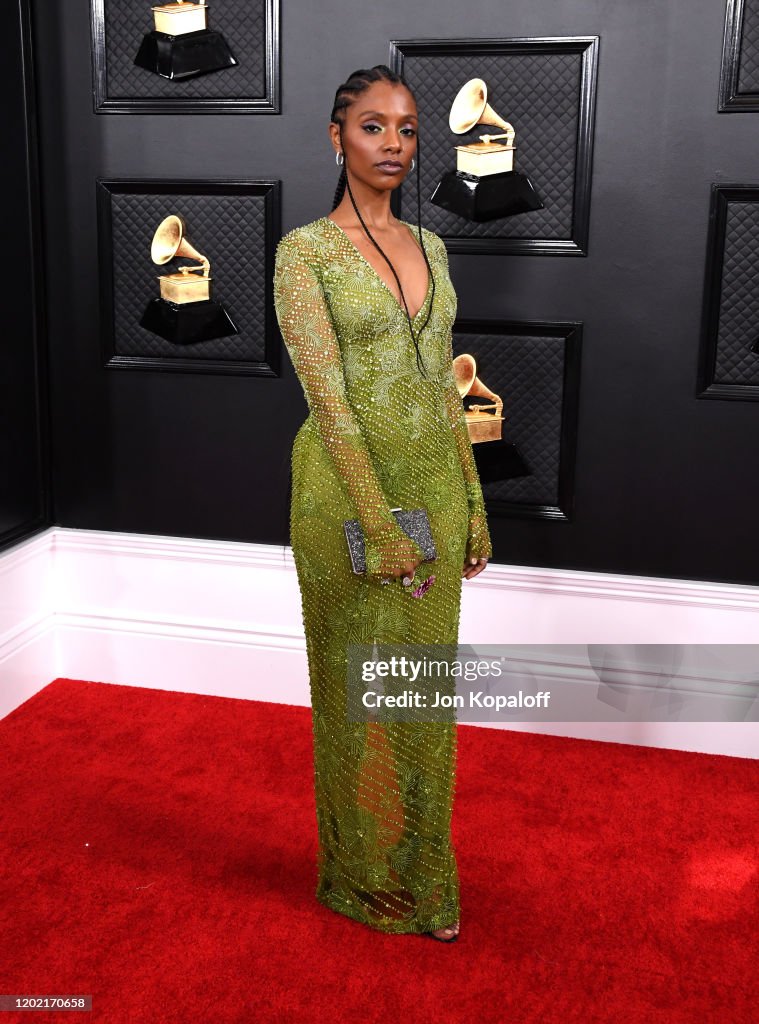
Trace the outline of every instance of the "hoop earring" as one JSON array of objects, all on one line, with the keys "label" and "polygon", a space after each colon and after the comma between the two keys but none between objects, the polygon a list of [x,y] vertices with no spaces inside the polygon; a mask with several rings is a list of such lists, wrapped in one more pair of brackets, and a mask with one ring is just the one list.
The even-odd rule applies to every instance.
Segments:
[{"label": "hoop earring", "polygon": [[335,157],[337,166],[341,166],[344,162],[344,158],[342,152],[336,152]]},{"label": "hoop earring", "polygon": [[415,161],[413,157],[411,162],[410,169],[412,171],[413,171],[415,167]]}]

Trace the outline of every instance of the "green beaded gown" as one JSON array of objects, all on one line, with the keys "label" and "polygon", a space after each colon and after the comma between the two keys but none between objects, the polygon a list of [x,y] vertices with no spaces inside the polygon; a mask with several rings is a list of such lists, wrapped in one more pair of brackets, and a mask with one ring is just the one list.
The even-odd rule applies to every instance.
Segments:
[{"label": "green beaded gown", "polygon": [[[310,410],[293,443],[290,538],[301,596],[312,706],[318,862],[317,900],[333,910],[389,934],[437,930],[459,919],[459,879],[451,832],[457,738],[455,722],[348,721],[346,714],[346,673],[348,644],[457,644],[464,558],[492,555],[482,492],[452,364],[452,330],[457,304],[443,239],[424,227],[422,233],[435,284],[434,309],[417,342],[428,380],[420,373],[404,307],[338,224],[326,216],[287,232],[276,247],[273,300],[280,329]],[[398,563],[424,555],[399,527],[390,508],[427,508],[438,557],[418,567],[415,584],[434,572],[435,583],[417,599],[399,582],[381,583]],[[365,536],[368,572],[359,576],[352,571],[343,522],[358,517]],[[433,286],[430,279],[423,305],[411,319],[416,335],[426,318]],[[403,221],[417,243],[419,228]]]}]

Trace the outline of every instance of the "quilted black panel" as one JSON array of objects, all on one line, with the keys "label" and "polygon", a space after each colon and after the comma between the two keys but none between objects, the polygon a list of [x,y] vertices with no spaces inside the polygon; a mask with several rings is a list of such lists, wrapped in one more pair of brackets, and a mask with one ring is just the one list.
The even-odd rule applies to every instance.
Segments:
[{"label": "quilted black panel", "polygon": [[[113,355],[132,357],[193,360],[201,370],[203,362],[264,362],[268,350],[267,331],[272,332],[268,298],[270,270],[267,266],[266,240],[267,236],[266,194],[179,194],[168,191],[148,194],[114,191],[110,195],[112,294],[104,306],[113,308]],[[190,345],[176,345],[141,327],[139,323],[148,302],[160,294],[157,275],[177,270],[181,264],[198,266],[193,261],[179,258],[158,267],[150,258],[150,245],[157,225],[170,213],[179,214],[185,221],[189,242],[210,260],[211,297],[223,305],[240,333]]]},{"label": "quilted black panel", "polygon": [[744,0],[743,26],[738,77],[738,91],[759,94],[759,0]]},{"label": "quilted black panel", "polygon": [[702,386],[709,385],[709,397],[759,399],[759,355],[751,349],[759,337],[759,289],[757,285],[757,268],[759,264],[759,189],[755,186],[728,186],[714,184],[712,188],[711,227],[704,299],[705,321],[702,354]]},{"label": "quilted black panel", "polygon": [[[565,395],[565,379],[575,388],[578,377],[576,364],[572,373],[567,373],[567,333],[558,336],[525,326],[518,328],[499,327],[498,333],[483,332],[481,320],[478,330],[454,330],[453,341],[454,357],[467,351],[477,360],[477,374],[486,385],[503,399],[503,438],[515,444],[530,470],[529,475],[483,484],[483,494],[488,502],[559,509],[567,503],[567,484],[573,477],[573,447],[562,440],[568,436],[573,437],[576,426],[574,421],[575,395]],[[574,357],[576,363],[580,350],[575,346]]]},{"label": "quilted black panel", "polygon": [[[96,106],[139,100],[143,108],[150,99],[164,106],[190,104],[198,98],[215,101],[217,109],[230,100],[269,100],[278,83],[267,81],[267,50],[278,52],[279,43],[276,37],[278,0],[250,0],[242,7],[231,0],[216,0],[209,6],[208,27],[221,32],[238,62],[236,66],[182,81],[169,80],[135,65],[134,60],[144,35],[154,28],[151,4],[145,0],[91,0],[96,72]],[[273,62],[272,73],[278,74],[278,59]]]},{"label": "quilted black panel", "polygon": [[[390,52],[396,67],[400,67],[415,93],[420,119],[422,222],[445,238],[535,239],[581,243],[581,226],[576,207],[578,195],[587,201],[586,182],[578,179],[580,155],[589,159],[592,146],[592,126],[580,120],[586,104],[592,107],[592,98],[586,94],[584,70],[593,42],[566,48],[534,39],[509,46],[509,41],[499,41],[502,52],[472,52],[471,41],[431,43],[430,48],[445,51],[428,53],[423,42],[395,43]],[[443,173],[456,168],[456,145],[476,141],[481,133],[495,130],[480,124],[461,136],[451,132],[447,122],[451,105],[460,87],[471,78],[482,77],[488,86],[488,102],[503,119],[512,123],[516,131],[514,168],[529,175],[546,208],[477,224],[428,202]],[[400,191],[404,219],[416,220],[417,178],[415,171],[407,177]]]}]

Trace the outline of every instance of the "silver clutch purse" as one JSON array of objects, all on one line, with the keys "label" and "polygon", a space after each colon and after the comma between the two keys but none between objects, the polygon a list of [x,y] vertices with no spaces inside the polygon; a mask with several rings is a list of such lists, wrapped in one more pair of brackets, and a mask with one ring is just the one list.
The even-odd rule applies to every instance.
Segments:
[{"label": "silver clutch purse", "polygon": [[[394,508],[390,510],[401,528],[420,548],[424,555],[424,561],[436,560],[437,554],[426,509],[422,508],[407,510]],[[344,521],[344,526],[353,572],[359,574],[367,571],[364,535],[358,518]]]}]

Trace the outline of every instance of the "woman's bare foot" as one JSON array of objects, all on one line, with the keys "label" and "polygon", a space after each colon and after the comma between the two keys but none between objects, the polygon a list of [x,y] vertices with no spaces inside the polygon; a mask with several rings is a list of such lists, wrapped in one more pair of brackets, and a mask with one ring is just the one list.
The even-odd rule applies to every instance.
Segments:
[{"label": "woman's bare foot", "polygon": [[455,922],[454,924],[426,933],[444,942],[451,942],[455,940],[459,932],[459,922]]}]

